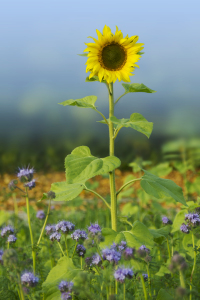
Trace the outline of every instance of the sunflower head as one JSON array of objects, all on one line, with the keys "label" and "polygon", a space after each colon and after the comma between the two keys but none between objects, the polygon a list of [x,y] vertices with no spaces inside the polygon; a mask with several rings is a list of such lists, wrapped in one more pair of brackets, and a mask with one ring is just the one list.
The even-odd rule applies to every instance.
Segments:
[{"label": "sunflower head", "polygon": [[120,81],[131,82],[129,77],[135,75],[130,73],[137,67],[138,67],[135,63],[139,60],[141,56],[138,52],[142,50],[144,44],[137,43],[139,36],[133,36],[129,38],[128,35],[123,39],[123,35],[116,25],[116,33],[112,35],[111,29],[105,25],[103,29],[103,34],[96,30],[98,36],[98,40],[94,38],[90,37],[94,40],[94,43],[85,43],[87,47],[83,52],[88,52],[86,66],[86,72],[90,71],[89,79],[94,76],[98,76],[100,82],[105,79],[109,83],[114,82],[118,79]]}]

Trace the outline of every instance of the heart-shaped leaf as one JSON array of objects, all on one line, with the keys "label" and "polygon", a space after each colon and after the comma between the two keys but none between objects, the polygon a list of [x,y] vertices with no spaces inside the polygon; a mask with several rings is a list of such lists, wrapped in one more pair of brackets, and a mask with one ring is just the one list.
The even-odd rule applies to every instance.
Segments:
[{"label": "heart-shaped leaf", "polygon": [[87,96],[83,98],[74,100],[73,99],[67,100],[61,103],[58,104],[65,106],[69,105],[72,106],[76,106],[84,108],[89,108],[96,109],[96,106],[94,105],[97,99],[97,96],[91,95],[92,96]]},{"label": "heart-shaped leaf", "polygon": [[82,191],[84,187],[82,183],[67,184],[67,182],[56,182],[58,183],[53,183],[51,186],[51,190],[56,193],[56,198],[52,200],[57,201],[68,201],[72,200],[78,196]]}]

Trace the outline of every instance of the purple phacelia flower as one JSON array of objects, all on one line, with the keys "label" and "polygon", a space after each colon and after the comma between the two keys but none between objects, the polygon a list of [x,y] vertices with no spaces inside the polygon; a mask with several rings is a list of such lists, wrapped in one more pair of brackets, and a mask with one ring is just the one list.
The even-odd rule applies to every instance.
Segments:
[{"label": "purple phacelia flower", "polygon": [[124,282],[126,278],[131,279],[133,276],[133,272],[131,268],[118,267],[118,269],[114,272],[114,276],[116,280],[122,283],[124,283]]},{"label": "purple phacelia flower", "polygon": [[150,249],[148,248],[144,245],[143,245],[139,247],[140,250],[144,250],[148,255],[150,253]]},{"label": "purple phacelia flower", "polygon": [[148,279],[148,274],[144,273],[142,275],[144,279],[144,281],[147,281]]},{"label": "purple phacelia flower", "polygon": [[45,214],[43,210],[39,210],[36,215],[37,218],[43,220],[45,218]]},{"label": "purple phacelia flower", "polygon": [[79,244],[78,243],[76,250],[76,251],[80,257],[81,256],[84,257],[85,252],[86,254],[86,249],[83,245]]},{"label": "purple phacelia flower", "polygon": [[100,232],[101,232],[101,228],[97,223],[95,224],[91,224],[88,228],[89,233],[93,234],[91,235],[95,235]]},{"label": "purple phacelia flower", "polygon": [[14,229],[9,225],[7,226],[6,226],[2,229],[1,233],[1,237],[4,237],[10,234],[13,234],[14,233]]},{"label": "purple phacelia flower", "polygon": [[34,276],[34,274],[30,272],[26,272],[21,276],[21,280],[22,284],[26,285],[28,287],[35,287],[39,281],[39,278]]},{"label": "purple phacelia flower", "polygon": [[200,219],[198,214],[196,213],[190,213],[185,215],[185,220],[189,222],[191,224],[195,226],[200,224]]},{"label": "purple phacelia flower", "polygon": [[97,265],[97,266],[102,262],[101,258],[99,254],[96,254],[92,256],[92,260],[91,264],[93,265]]},{"label": "purple phacelia flower", "polygon": [[15,236],[16,235],[9,235],[7,241],[9,243],[15,243],[17,239]]},{"label": "purple phacelia flower", "polygon": [[71,291],[73,286],[73,282],[71,281],[67,282],[69,281],[63,281],[65,280],[61,281],[58,287],[61,293],[68,292],[70,292]]},{"label": "purple phacelia flower", "polygon": [[33,175],[35,171],[34,168],[30,168],[30,170],[27,166],[27,168],[24,168],[20,169],[19,167],[19,172],[17,173],[17,177],[19,178],[21,182],[25,182],[30,181],[33,179]]},{"label": "purple phacelia flower", "polygon": [[110,262],[114,262],[116,265],[121,258],[121,253],[113,249],[112,249],[107,248],[103,250],[102,249],[103,259],[108,261]]},{"label": "purple phacelia flower", "polygon": [[48,235],[49,235],[56,231],[55,225],[47,225],[45,228],[47,236]]},{"label": "purple phacelia flower", "polygon": [[34,178],[32,181],[24,183],[24,187],[28,187],[30,189],[28,190],[32,190],[36,185],[36,182]]},{"label": "purple phacelia flower", "polygon": [[71,238],[74,240],[79,241],[80,239],[84,240],[87,239],[87,233],[83,230],[78,229],[76,230],[71,234]]},{"label": "purple phacelia flower", "polygon": [[127,243],[125,241],[121,241],[121,242],[117,247],[120,252],[121,252],[127,247]]},{"label": "purple phacelia flower", "polygon": [[163,216],[162,219],[162,223],[165,225],[172,224],[172,221],[165,216]]},{"label": "purple phacelia flower", "polygon": [[135,248],[132,248],[128,247],[124,250],[123,255],[125,259],[129,259],[133,258],[134,254]]},{"label": "purple phacelia flower", "polygon": [[72,299],[71,292],[64,292],[66,293],[62,293],[61,296],[61,300],[67,300]]},{"label": "purple phacelia flower", "polygon": [[55,240],[59,242],[60,242],[61,236],[61,234],[57,232],[54,232],[54,233],[49,236],[51,237],[49,237],[51,241],[55,241]]},{"label": "purple phacelia flower", "polygon": [[180,230],[184,233],[188,234],[189,232],[189,226],[183,223],[182,224],[180,227]]},{"label": "purple phacelia flower", "polygon": [[56,223],[55,229],[56,227],[56,231],[61,231],[66,234],[69,233],[69,232],[74,230],[75,226],[74,224],[68,221],[63,221],[59,222],[57,225]]}]

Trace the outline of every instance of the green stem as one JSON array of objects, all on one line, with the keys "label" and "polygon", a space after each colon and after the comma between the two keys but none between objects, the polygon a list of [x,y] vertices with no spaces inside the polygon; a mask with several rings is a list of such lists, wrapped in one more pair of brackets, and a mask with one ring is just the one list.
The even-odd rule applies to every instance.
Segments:
[{"label": "green stem", "polygon": [[117,196],[122,190],[123,189],[128,185],[136,181],[138,181],[142,179],[143,178],[139,178],[131,180],[130,181],[126,183],[121,187],[120,188],[116,193]]},{"label": "green stem", "polygon": [[108,286],[106,286],[107,298],[107,300],[109,300],[109,290]]},{"label": "green stem", "polygon": [[50,210],[51,202],[50,200],[49,203],[46,217],[43,225],[39,239],[38,238],[37,246],[39,246],[41,240],[45,229],[49,214]]},{"label": "green stem", "polygon": [[22,287],[21,282],[21,280],[18,274],[19,284],[20,298],[20,300],[25,300],[25,299]]},{"label": "green stem", "polygon": [[151,279],[150,275],[149,264],[146,265],[147,269],[148,279],[149,290],[149,294],[150,298],[152,298],[151,287]]},{"label": "green stem", "polygon": [[107,120],[103,114],[99,111],[96,109],[95,110],[96,112],[100,114],[103,118],[106,124],[109,126],[109,124]]},{"label": "green stem", "polygon": [[64,257],[65,255],[65,254],[60,243],[60,242],[57,241],[61,251],[63,255]]},{"label": "green stem", "polygon": [[7,248],[8,249],[9,249],[9,245],[10,243],[8,241]]},{"label": "green stem", "polygon": [[[111,171],[113,172],[109,172],[110,182],[110,188],[111,208],[111,219],[112,229],[116,231],[117,231],[117,201],[116,197],[115,180],[115,170]],[[114,106],[113,87],[113,83],[109,83],[109,120],[113,115],[114,117]],[[113,124],[110,120],[109,125],[109,144],[110,156],[114,156],[114,137],[113,139],[114,128]]]},{"label": "green stem", "polygon": [[103,200],[106,205],[110,210],[112,208],[110,206],[104,198],[96,192],[87,188],[88,187],[84,186],[84,190],[85,190],[94,194],[102,200]]},{"label": "green stem", "polygon": [[127,299],[126,298],[126,290],[125,283],[124,281],[123,288],[123,297],[124,295],[123,300]]},{"label": "green stem", "polygon": [[141,276],[140,276],[142,284],[144,295],[145,300],[149,299],[147,297],[147,293],[144,280],[142,273]]},{"label": "green stem", "polygon": [[169,243],[168,237],[167,239],[167,245],[169,258],[171,261],[171,253]]},{"label": "green stem", "polygon": [[184,278],[183,273],[180,269],[179,273],[180,275],[180,284],[182,288],[186,288]]},{"label": "green stem", "polygon": [[[195,243],[193,231],[192,232],[192,240],[194,252],[194,261],[192,270],[190,280],[190,292],[192,291],[192,285],[193,275],[195,270],[196,264],[196,258],[197,254],[195,248]],[[192,300],[192,294],[190,293],[190,300]]]},{"label": "green stem", "polygon": [[33,237],[31,225],[30,216],[30,208],[29,203],[28,190],[26,187],[26,201],[27,213],[28,221],[30,236],[32,248],[32,252],[33,264],[33,270],[35,276],[36,264],[36,254],[34,250],[34,246]]},{"label": "green stem", "polygon": [[67,239],[67,235],[65,235],[65,243],[66,249],[67,257],[69,257],[68,248]]},{"label": "green stem", "polygon": [[125,95],[129,92],[126,92],[120,96],[115,102],[114,105],[116,105],[119,100]]},{"label": "green stem", "polygon": [[81,265],[81,271],[83,269],[82,266],[82,256],[80,257]]},{"label": "green stem", "polygon": [[115,280],[115,293],[117,296],[118,292],[118,282],[119,281]]},{"label": "green stem", "polygon": [[73,253],[71,258],[73,258],[75,253],[78,242],[76,242]]}]

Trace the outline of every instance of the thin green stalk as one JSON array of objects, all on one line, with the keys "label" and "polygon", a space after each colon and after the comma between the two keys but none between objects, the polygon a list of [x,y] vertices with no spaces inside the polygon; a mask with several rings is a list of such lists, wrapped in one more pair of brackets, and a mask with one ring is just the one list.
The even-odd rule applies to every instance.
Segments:
[{"label": "thin green stalk", "polygon": [[66,249],[67,257],[69,257],[68,248],[67,239],[67,235],[65,235],[65,243]]},{"label": "thin green stalk", "polygon": [[115,280],[115,293],[117,296],[118,292],[118,282],[119,281]]},{"label": "thin green stalk", "polygon": [[49,214],[50,211],[51,201],[50,199],[49,203],[46,217],[43,225],[39,239],[38,238],[37,246],[39,246],[41,240],[44,232],[44,228],[45,229]]},{"label": "thin green stalk", "polygon": [[142,284],[144,296],[145,300],[149,299],[147,297],[147,293],[145,285],[144,279],[141,273],[141,276],[140,276]]},{"label": "thin green stalk", "polygon": [[167,239],[166,242],[167,240],[167,245],[169,258],[171,261],[171,253],[169,243],[168,237]]},{"label": "thin green stalk", "polygon": [[[113,171],[109,173],[110,181],[110,188],[111,208],[111,219],[112,229],[116,231],[117,231],[117,201],[116,197],[115,178],[115,170],[113,170]],[[113,87],[113,83],[109,83],[109,120],[113,115],[114,117],[114,106]],[[112,122],[110,120],[109,125],[109,144],[110,156],[114,156],[114,140],[113,136],[114,132],[114,127]]]},{"label": "thin green stalk", "polygon": [[34,244],[32,231],[30,217],[30,208],[29,203],[28,190],[26,187],[26,203],[27,213],[28,221],[30,236],[32,248],[32,252],[33,264],[33,272],[35,276],[36,266],[36,254],[34,250]]},{"label": "thin green stalk", "polygon": [[148,262],[146,266],[147,268],[148,279],[149,291],[149,295],[152,300],[151,286],[151,279],[149,267],[149,266]]},{"label": "thin green stalk", "polygon": [[120,188],[116,193],[117,196],[122,190],[123,189],[128,185],[136,181],[138,181],[142,179],[143,178],[139,178],[131,180],[130,181],[126,183],[121,187]]},{"label": "thin green stalk", "polygon": [[126,298],[126,290],[125,283],[124,281],[123,288],[123,297],[124,295],[123,300],[127,299]]},{"label": "thin green stalk", "polygon": [[76,242],[73,253],[71,258],[73,258],[75,253],[78,242]]},{"label": "thin green stalk", "polygon": [[184,278],[183,273],[180,269],[179,273],[180,275],[180,284],[182,288],[186,288]]},{"label": "thin green stalk", "polygon": [[99,111],[96,109],[95,110],[96,112],[100,114],[103,118],[106,124],[109,125],[107,120],[103,114]]},{"label": "thin green stalk", "polygon": [[57,241],[61,251],[63,255],[64,257],[65,255],[65,254],[60,243],[60,242]]},{"label": "thin green stalk", "polygon": [[108,286],[106,286],[107,298],[107,300],[109,300],[109,290]]},{"label": "thin green stalk", "polygon": [[114,104],[116,105],[119,100],[125,95],[129,92],[126,92],[120,96],[115,102]]},{"label": "thin green stalk", "polygon": [[110,210],[112,208],[110,206],[104,198],[96,192],[87,188],[88,187],[84,186],[84,190],[85,190],[94,194],[102,200],[103,200],[103,201]]},{"label": "thin green stalk", "polygon": [[81,267],[81,271],[83,269],[82,266],[83,262],[82,261],[82,256],[80,257]]},{"label": "thin green stalk", "polygon": [[195,248],[195,243],[193,231],[192,232],[192,240],[194,252],[194,261],[192,270],[190,280],[190,300],[192,300],[192,295],[191,293],[192,289],[192,285],[193,275],[195,270],[196,264],[196,258],[197,254]]},{"label": "thin green stalk", "polygon": [[18,274],[19,284],[20,298],[20,300],[25,300],[25,299],[22,287],[21,282],[20,276]]}]

